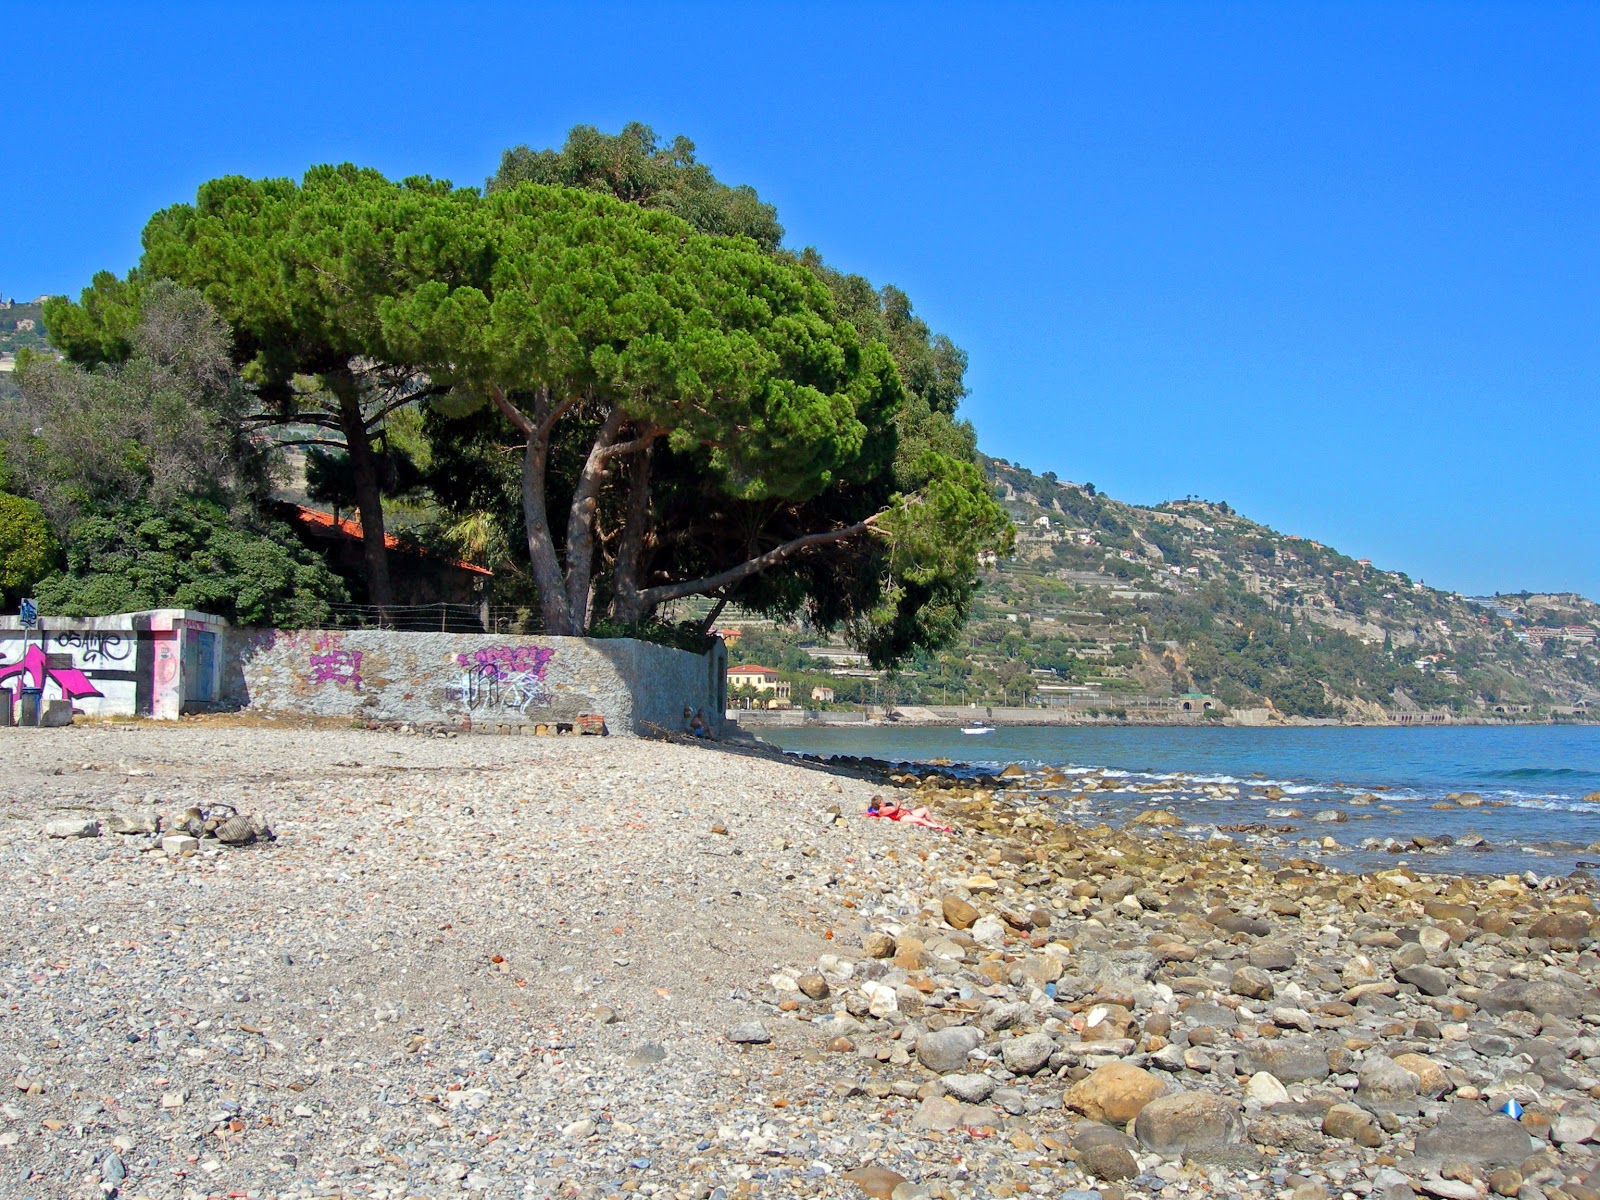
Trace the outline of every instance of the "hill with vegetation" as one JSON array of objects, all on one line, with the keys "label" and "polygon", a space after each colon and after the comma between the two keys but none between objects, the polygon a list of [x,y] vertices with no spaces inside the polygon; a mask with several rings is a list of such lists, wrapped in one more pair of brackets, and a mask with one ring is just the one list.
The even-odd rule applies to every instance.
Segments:
[{"label": "hill with vegetation", "polygon": [[731,650],[734,662],[763,661],[793,677],[796,698],[830,685],[838,699],[893,700],[898,704],[1025,704],[1070,709],[1093,715],[1223,714],[1253,709],[1255,717],[1427,722],[1463,719],[1586,719],[1600,700],[1600,606],[1578,595],[1521,594],[1474,598],[1439,590],[1301,536],[1281,533],[1238,514],[1228,504],[1189,499],[1145,507],[1118,502],[1093,488],[985,457],[984,470],[1019,531],[1014,554],[986,562],[985,579],[960,643],[938,654],[924,654],[893,679],[875,675],[835,647],[809,641],[800,627],[746,625]]}]

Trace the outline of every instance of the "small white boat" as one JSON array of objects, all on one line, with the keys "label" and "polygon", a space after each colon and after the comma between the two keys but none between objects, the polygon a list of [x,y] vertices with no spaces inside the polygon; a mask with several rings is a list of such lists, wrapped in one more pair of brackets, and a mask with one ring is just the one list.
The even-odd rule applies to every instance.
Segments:
[{"label": "small white boat", "polygon": [[961,733],[965,735],[976,736],[989,734],[994,732],[994,727],[983,722],[975,722],[961,728]]}]

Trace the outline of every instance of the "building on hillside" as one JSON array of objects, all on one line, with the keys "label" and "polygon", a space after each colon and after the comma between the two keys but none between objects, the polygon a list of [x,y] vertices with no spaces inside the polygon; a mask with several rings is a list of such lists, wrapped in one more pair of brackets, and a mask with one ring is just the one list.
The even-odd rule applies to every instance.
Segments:
[{"label": "building on hillside", "polygon": [[781,678],[776,670],[762,666],[751,664],[731,668],[727,671],[726,680],[730,692],[742,687],[756,693],[754,700],[757,705],[768,708],[789,708],[791,696],[791,684]]},{"label": "building on hillside", "polygon": [[720,637],[726,645],[731,647],[739,642],[743,635],[742,629],[733,627],[719,629],[714,631],[716,637]]},{"label": "building on hillside", "polygon": [[819,685],[812,688],[811,698],[814,703],[833,703],[835,699],[835,688]]}]

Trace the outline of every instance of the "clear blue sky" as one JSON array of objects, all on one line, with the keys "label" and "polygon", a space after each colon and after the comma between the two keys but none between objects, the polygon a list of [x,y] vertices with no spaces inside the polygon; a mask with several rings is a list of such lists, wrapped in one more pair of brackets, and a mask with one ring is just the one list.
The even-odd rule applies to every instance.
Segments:
[{"label": "clear blue sky", "polygon": [[969,415],[989,452],[1144,503],[1194,493],[1452,589],[1600,589],[1600,5],[1447,3],[939,6],[252,4],[43,5],[15,18],[7,56],[8,154],[0,179],[0,293],[75,292],[95,269],[131,266],[145,218],[216,174],[297,175],[311,163],[342,160],[478,184],[508,144],[555,145],[575,122],[613,129],[632,118],[691,137],[722,180],[751,183],[778,206],[792,245],[815,244],[832,263],[906,288],[921,312],[971,353]]}]

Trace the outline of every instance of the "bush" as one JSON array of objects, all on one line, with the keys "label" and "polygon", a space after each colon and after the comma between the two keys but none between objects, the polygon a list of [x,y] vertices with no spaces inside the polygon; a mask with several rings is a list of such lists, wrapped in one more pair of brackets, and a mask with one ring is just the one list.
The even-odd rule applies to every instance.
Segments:
[{"label": "bush", "polygon": [[36,591],[42,610],[66,616],[92,616],[165,607],[183,607],[213,613],[238,624],[293,628],[327,623],[331,604],[348,600],[344,585],[323,563],[296,543],[289,529],[275,524],[256,528],[233,521],[226,509],[203,500],[181,499],[160,508],[141,502],[95,513],[78,521],[70,531],[66,570],[41,581]]},{"label": "bush", "polygon": [[27,499],[0,492],[0,592],[8,602],[27,594],[32,585],[55,566],[60,556],[60,548],[39,505]]}]

